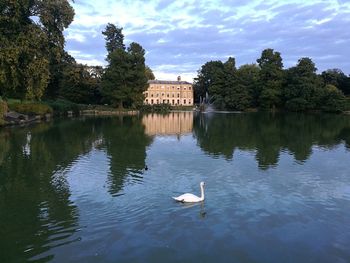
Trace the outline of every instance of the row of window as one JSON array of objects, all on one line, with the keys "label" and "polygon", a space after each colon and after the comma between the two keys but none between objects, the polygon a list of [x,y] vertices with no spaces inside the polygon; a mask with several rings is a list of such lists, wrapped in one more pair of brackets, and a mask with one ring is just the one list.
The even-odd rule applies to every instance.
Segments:
[{"label": "row of window", "polygon": [[[150,100],[146,99],[145,101],[147,105],[150,101],[150,104],[168,103],[169,105],[171,102],[171,105],[180,105],[180,101],[178,98],[176,102],[175,99],[170,100],[168,99],[163,99],[163,101],[158,99],[155,100],[151,99]],[[186,104],[186,99],[184,99],[183,102],[183,104]],[[188,104],[191,104],[191,100],[188,100]]]},{"label": "row of window", "polygon": [[[175,90],[175,86],[170,86],[172,87],[168,86],[161,86],[160,88],[163,89],[164,89],[171,90],[169,89]],[[150,86],[149,89],[159,89],[159,87],[160,86]],[[184,89],[182,90],[186,90],[186,87],[178,86],[177,85],[176,89],[179,90],[182,88]],[[192,90],[192,87],[190,86],[189,85],[188,90]]]},{"label": "row of window", "polygon": [[[172,97],[174,98],[175,96],[175,93],[171,93],[171,96],[170,95],[170,93],[168,93],[167,92],[166,97],[170,98],[168,97]],[[155,97],[159,97],[160,93],[155,93],[157,94],[150,93],[150,97],[154,97],[155,94]],[[177,93],[176,96],[177,94],[177,98],[180,98],[180,93]],[[163,93],[161,93],[161,97],[163,97],[166,95]],[[145,96],[146,97],[148,97],[148,93],[146,91]],[[181,97],[186,97],[186,93],[181,94],[184,95]],[[188,96],[191,97],[193,96]]]}]

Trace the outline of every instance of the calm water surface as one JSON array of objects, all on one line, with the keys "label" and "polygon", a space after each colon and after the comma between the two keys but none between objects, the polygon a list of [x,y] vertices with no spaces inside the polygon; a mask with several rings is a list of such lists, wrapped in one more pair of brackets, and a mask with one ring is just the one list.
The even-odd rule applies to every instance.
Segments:
[{"label": "calm water surface", "polygon": [[[188,112],[166,115],[150,115],[133,117],[93,118],[57,121],[23,128],[9,128],[0,130],[0,262],[251,262],[350,262],[350,116],[332,115],[268,114],[195,114]],[[186,205],[174,203],[171,197],[187,192],[199,194],[199,181],[206,181],[206,201],[200,204]]]}]

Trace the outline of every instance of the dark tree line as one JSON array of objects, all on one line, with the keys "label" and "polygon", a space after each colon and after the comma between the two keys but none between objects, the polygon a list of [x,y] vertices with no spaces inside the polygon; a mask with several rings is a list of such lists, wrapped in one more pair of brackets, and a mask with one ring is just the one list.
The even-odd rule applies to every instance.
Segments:
[{"label": "dark tree line", "polygon": [[108,63],[106,68],[83,65],[76,62],[74,58],[65,51],[65,40],[63,32],[72,23],[74,16],[74,12],[69,0],[20,0],[16,1],[10,0],[2,0],[0,4],[0,97],[34,101],[46,100],[65,99],[76,103],[89,104],[107,103],[113,105],[132,107],[143,101],[142,92],[146,89],[147,79],[155,79],[151,69],[145,65],[145,52],[141,45],[133,42],[126,48],[124,44],[124,36],[121,29],[112,24],[108,24],[104,32],[108,54],[106,59]]},{"label": "dark tree line", "polygon": [[246,110],[250,108],[274,109],[277,108],[295,111],[320,110],[340,112],[345,108],[346,95],[350,95],[350,76],[346,76],[340,69],[334,69],[325,71],[321,74],[317,74],[317,69],[311,58],[300,58],[297,65],[288,69],[283,69],[283,61],[280,53],[270,49],[266,49],[262,53],[256,64],[249,64],[241,66],[237,69],[235,65],[235,59],[230,57],[226,62],[218,61],[211,61],[204,64],[198,72],[198,76],[195,80],[194,86],[195,96],[197,103],[208,94],[215,106],[220,109],[237,110]]}]

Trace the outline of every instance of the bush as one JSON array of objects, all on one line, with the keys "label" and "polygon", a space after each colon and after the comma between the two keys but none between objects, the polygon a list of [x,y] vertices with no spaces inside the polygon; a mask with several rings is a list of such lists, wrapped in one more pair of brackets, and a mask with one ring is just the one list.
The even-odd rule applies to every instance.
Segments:
[{"label": "bush", "polygon": [[346,105],[346,101],[345,97],[341,91],[339,89],[332,85],[326,85],[323,96],[321,99],[321,110],[325,111],[326,112],[340,112],[344,110]]},{"label": "bush", "polygon": [[140,105],[138,109],[143,112],[150,112],[165,113],[169,112],[171,109],[171,105],[169,104],[154,104],[152,105],[148,104],[143,104],[145,105]]},{"label": "bush", "polygon": [[301,98],[293,98],[295,99],[288,100],[286,103],[286,109],[290,110],[291,111],[296,111],[296,112],[300,111],[304,111],[308,109],[309,107],[308,103],[305,99]]},{"label": "bush", "polygon": [[31,115],[43,115],[49,113],[50,115],[53,111],[53,109],[49,106],[45,104],[41,103],[14,103],[9,105],[10,109],[17,112],[24,114]]},{"label": "bush", "polygon": [[8,107],[6,102],[1,100],[1,96],[0,99],[0,119],[2,119],[4,115],[8,110]]},{"label": "bush", "polygon": [[61,99],[57,99],[59,100],[45,102],[47,103],[46,104],[50,106],[53,110],[54,114],[63,114],[67,112],[68,111],[73,111],[74,113],[78,113],[80,110],[80,106],[77,104],[67,100]]}]

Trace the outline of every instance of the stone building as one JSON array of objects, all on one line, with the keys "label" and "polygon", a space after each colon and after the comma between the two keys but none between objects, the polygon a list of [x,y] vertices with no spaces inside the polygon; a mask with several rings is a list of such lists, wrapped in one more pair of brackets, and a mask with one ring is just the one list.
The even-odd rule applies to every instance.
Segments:
[{"label": "stone building", "polygon": [[177,81],[150,80],[148,81],[149,87],[144,93],[145,97],[144,102],[146,104],[159,104],[166,103],[175,106],[193,106],[193,88],[191,83],[185,81],[181,81],[179,76]]}]

